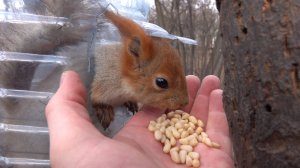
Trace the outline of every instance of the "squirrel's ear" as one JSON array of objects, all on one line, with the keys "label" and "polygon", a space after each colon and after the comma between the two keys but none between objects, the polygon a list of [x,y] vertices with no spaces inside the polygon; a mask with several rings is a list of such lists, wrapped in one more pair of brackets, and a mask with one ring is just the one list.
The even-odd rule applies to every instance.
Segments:
[{"label": "squirrel's ear", "polygon": [[128,48],[129,53],[132,55],[136,57],[139,57],[140,55],[141,46],[141,42],[139,38],[137,37],[133,37],[130,41]]},{"label": "squirrel's ear", "polygon": [[105,10],[105,16],[112,21],[112,22],[118,29],[124,41],[125,41],[127,53],[133,56],[142,60],[148,61],[152,59],[153,56],[152,51],[152,40],[146,33],[143,29],[143,28],[133,21],[125,17],[119,15],[107,10],[106,12]]}]

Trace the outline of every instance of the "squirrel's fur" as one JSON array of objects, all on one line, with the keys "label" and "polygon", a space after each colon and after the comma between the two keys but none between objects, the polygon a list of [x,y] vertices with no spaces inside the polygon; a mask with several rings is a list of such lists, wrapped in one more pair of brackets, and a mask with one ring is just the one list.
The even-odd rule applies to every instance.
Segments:
[{"label": "squirrel's fur", "polygon": [[[91,90],[91,97],[94,108],[99,115],[104,127],[108,127],[113,118],[114,114],[113,107],[124,104],[134,107],[136,103],[140,103],[144,105],[165,109],[176,109],[188,103],[188,97],[185,78],[182,65],[181,60],[177,52],[170,44],[167,40],[160,38],[148,36],[140,26],[131,20],[107,10],[104,15],[118,28],[122,37],[122,44],[109,44],[104,46],[96,52],[95,60],[96,66],[95,76]],[[169,88],[163,89],[158,87],[155,82],[156,78],[164,78],[168,83]]]}]

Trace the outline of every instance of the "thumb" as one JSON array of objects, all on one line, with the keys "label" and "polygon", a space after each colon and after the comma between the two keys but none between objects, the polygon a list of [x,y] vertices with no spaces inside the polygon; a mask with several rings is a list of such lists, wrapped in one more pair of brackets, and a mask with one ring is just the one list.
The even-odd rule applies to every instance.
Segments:
[{"label": "thumb", "polygon": [[[46,113],[47,121],[51,123],[52,123],[52,119],[57,120],[56,115],[63,117],[60,115],[69,115],[71,114],[71,110],[75,110],[76,113],[87,120],[89,120],[89,117],[85,108],[86,104],[86,91],[80,78],[78,74],[72,71],[67,71],[62,74],[60,83],[60,87],[51,99],[46,107]],[[61,112],[63,108],[69,108],[67,111]]]},{"label": "thumb", "polygon": [[94,139],[96,135],[98,137],[103,137],[96,128],[92,124],[86,109],[86,92],[82,82],[79,77],[77,73],[71,71],[67,71],[62,74],[61,83],[59,89],[51,99],[46,107],[46,117],[48,124],[50,135],[50,151],[61,150],[71,147],[87,139]]}]

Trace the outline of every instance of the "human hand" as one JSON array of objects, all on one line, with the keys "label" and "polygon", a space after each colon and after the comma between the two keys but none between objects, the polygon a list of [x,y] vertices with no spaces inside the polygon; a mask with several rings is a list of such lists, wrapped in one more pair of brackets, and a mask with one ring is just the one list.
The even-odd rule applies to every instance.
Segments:
[{"label": "human hand", "polygon": [[[130,119],[126,125],[112,139],[104,136],[92,124],[86,109],[86,92],[81,81],[76,73],[68,71],[63,74],[60,87],[56,93],[49,102],[46,108],[46,113],[50,134],[50,159],[52,167],[89,167],[87,168],[99,167],[186,167],[173,163],[168,154],[163,153],[161,144],[154,139],[153,134],[147,128],[150,121],[161,115],[163,111],[156,109],[144,108]],[[220,144],[220,149],[209,148],[201,143],[194,150],[200,153],[201,161],[201,167],[228,168],[233,167],[232,152],[231,142],[229,136],[228,125],[223,108],[222,99],[222,90],[218,89],[220,84],[219,79],[214,76],[207,76],[202,82],[201,86],[198,78],[194,76],[188,76],[187,80],[190,102],[183,110],[189,112],[206,123],[206,132],[212,140]]]}]

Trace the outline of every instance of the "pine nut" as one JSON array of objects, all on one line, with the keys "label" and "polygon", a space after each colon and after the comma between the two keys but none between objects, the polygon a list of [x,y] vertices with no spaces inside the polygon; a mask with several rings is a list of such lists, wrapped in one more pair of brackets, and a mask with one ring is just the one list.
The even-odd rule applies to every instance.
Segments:
[{"label": "pine nut", "polygon": [[170,120],[174,122],[175,125],[177,123],[179,119],[177,118],[173,118]]},{"label": "pine nut", "polygon": [[198,136],[196,135],[198,134],[192,134],[187,137],[185,138],[189,140],[190,140]]},{"label": "pine nut", "polygon": [[205,132],[201,132],[201,136],[204,138],[207,138],[208,136]]},{"label": "pine nut", "polygon": [[148,129],[149,131],[154,132],[156,129],[154,125],[150,124],[149,123]]},{"label": "pine nut", "polygon": [[177,151],[178,153],[179,149],[179,146],[178,148],[177,146],[172,148],[171,147],[170,152],[173,150]]},{"label": "pine nut", "polygon": [[180,163],[180,158],[178,152],[179,151],[173,150],[171,148],[170,152],[171,158],[175,163]]},{"label": "pine nut", "polygon": [[194,129],[190,127],[187,129],[187,130],[189,134],[193,134],[194,133]]},{"label": "pine nut", "polygon": [[172,118],[174,116],[175,112],[173,111],[172,111],[168,113],[167,116],[168,118]]},{"label": "pine nut", "polygon": [[196,128],[195,132],[200,135],[201,133],[202,131],[203,133],[203,128],[201,127],[197,127],[197,130]]},{"label": "pine nut", "polygon": [[182,133],[184,130],[185,129],[181,128],[177,130],[181,135]]},{"label": "pine nut", "polygon": [[192,166],[192,161],[193,161],[191,157],[190,156],[186,156],[186,165],[188,166]]},{"label": "pine nut", "polygon": [[189,127],[193,129],[197,128],[196,127],[194,123],[190,122],[189,123]]},{"label": "pine nut", "polygon": [[194,159],[192,162],[192,166],[196,168],[200,167],[200,161],[198,159]]},{"label": "pine nut", "polygon": [[176,141],[174,137],[173,136],[170,138],[170,142],[172,146],[176,145]]},{"label": "pine nut", "polygon": [[200,157],[199,153],[195,152],[189,152],[188,155],[189,156],[193,159],[199,159]]},{"label": "pine nut", "polygon": [[162,132],[161,132],[158,130],[157,129],[154,133],[154,136],[157,141],[160,141],[162,137]]},{"label": "pine nut", "polygon": [[210,139],[207,137],[206,136],[203,140],[203,143],[210,147],[212,147],[212,143]]},{"label": "pine nut", "polygon": [[175,112],[174,117],[175,118],[180,119],[181,117],[181,115],[180,114],[176,114]]},{"label": "pine nut", "polygon": [[180,138],[180,134],[173,126],[172,128],[172,133],[175,138]]},{"label": "pine nut", "polygon": [[190,135],[189,134],[187,131],[183,131],[181,134],[181,138],[185,138]]},{"label": "pine nut", "polygon": [[170,151],[171,159],[176,163],[180,163],[180,161],[179,154],[175,151],[171,152]]},{"label": "pine nut", "polygon": [[164,120],[165,119],[161,116],[162,117],[157,118],[156,122],[158,123],[162,123]]},{"label": "pine nut", "polygon": [[165,143],[165,142],[167,139],[165,135],[163,134],[162,133],[161,143]]},{"label": "pine nut", "polygon": [[188,145],[189,144],[189,140],[185,138],[181,138],[183,139],[179,139],[179,143],[183,145]]},{"label": "pine nut", "polygon": [[181,114],[186,113],[184,111],[180,110],[175,110],[176,115],[177,114]]},{"label": "pine nut", "polygon": [[197,123],[198,126],[200,127],[204,127],[204,124],[202,120],[198,120]]},{"label": "pine nut", "polygon": [[194,123],[192,124],[197,124],[198,121],[197,120],[194,116],[189,116],[189,118],[188,118],[190,122]]},{"label": "pine nut", "polygon": [[182,116],[183,121],[184,120],[189,118],[190,115],[187,113],[183,113]]},{"label": "pine nut", "polygon": [[181,138],[183,139],[179,139],[179,143],[183,145],[188,145],[189,144],[189,140],[186,138]]},{"label": "pine nut", "polygon": [[187,154],[187,151],[185,150],[180,150],[179,154],[180,160],[181,163],[185,163]]},{"label": "pine nut", "polygon": [[189,145],[192,145],[190,146],[195,147],[198,143],[197,139],[195,138],[194,138],[189,141]]},{"label": "pine nut", "polygon": [[166,127],[170,122],[170,120],[168,119],[164,121],[160,124],[164,127]]},{"label": "pine nut", "polygon": [[183,127],[184,129],[188,129],[189,128],[189,124],[187,123],[185,123]]},{"label": "pine nut", "polygon": [[199,142],[203,142],[203,137],[200,135],[197,137]]},{"label": "pine nut", "polygon": [[161,127],[161,123],[157,123],[155,126],[155,127],[158,131]]},{"label": "pine nut", "polygon": [[214,142],[212,142],[212,147],[216,148],[220,148],[220,145],[218,143]]},{"label": "pine nut", "polygon": [[183,119],[181,120],[183,124],[188,124],[189,123],[188,119]]},{"label": "pine nut", "polygon": [[148,124],[155,125],[156,125],[156,122],[154,121],[150,121],[150,123]]},{"label": "pine nut", "polygon": [[167,139],[165,142],[165,144],[163,148],[163,152],[168,153],[169,153],[171,148],[171,144],[169,140]]},{"label": "pine nut", "polygon": [[192,152],[193,148],[192,146],[188,145],[182,145],[181,144],[180,149],[185,150],[188,152]]},{"label": "pine nut", "polygon": [[173,138],[172,130],[171,132],[171,127],[168,127],[165,131],[166,138],[167,136],[170,140],[172,136]]},{"label": "pine nut", "polygon": [[161,127],[160,130],[162,133],[165,133],[166,128],[165,127]]},{"label": "pine nut", "polygon": [[177,129],[179,129],[183,128],[183,124],[181,122],[177,122],[175,125],[176,130]]}]

